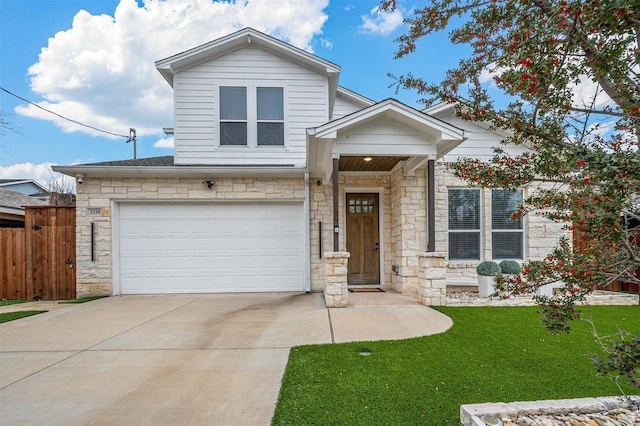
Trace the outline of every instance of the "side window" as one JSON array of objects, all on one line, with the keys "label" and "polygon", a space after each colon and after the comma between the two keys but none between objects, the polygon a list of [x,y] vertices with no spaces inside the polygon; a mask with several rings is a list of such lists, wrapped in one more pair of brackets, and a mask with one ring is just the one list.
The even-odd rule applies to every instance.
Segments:
[{"label": "side window", "polygon": [[449,260],[479,260],[481,247],[480,194],[480,189],[449,189],[448,194],[448,222]]},{"label": "side window", "polygon": [[492,190],[492,259],[523,259],[523,249],[524,233],[522,220],[511,220],[511,214],[518,210],[523,201],[523,195],[522,190],[513,191],[497,190]]},{"label": "side window", "polygon": [[242,87],[220,86],[220,145],[247,145],[247,91],[246,87]]},{"label": "side window", "polygon": [[283,88],[279,87],[257,87],[256,97],[257,101],[257,145],[284,146],[284,103]]}]

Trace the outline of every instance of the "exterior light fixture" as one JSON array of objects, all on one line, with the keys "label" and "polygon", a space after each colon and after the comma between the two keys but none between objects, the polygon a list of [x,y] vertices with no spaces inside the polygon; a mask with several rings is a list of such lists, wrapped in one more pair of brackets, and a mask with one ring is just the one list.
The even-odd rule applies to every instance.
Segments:
[{"label": "exterior light fixture", "polygon": [[368,162],[372,160],[372,157],[365,157],[364,156],[363,161]]},{"label": "exterior light fixture", "polygon": [[213,180],[205,180],[201,183],[205,184],[210,190],[215,184],[215,181]]}]

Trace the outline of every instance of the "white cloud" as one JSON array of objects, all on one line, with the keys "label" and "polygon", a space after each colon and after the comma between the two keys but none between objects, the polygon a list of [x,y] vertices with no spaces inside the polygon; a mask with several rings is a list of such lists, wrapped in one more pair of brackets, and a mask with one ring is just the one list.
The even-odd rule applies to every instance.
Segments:
[{"label": "white cloud", "polygon": [[403,24],[403,16],[398,8],[391,12],[386,12],[377,7],[370,10],[369,15],[362,15],[362,24],[358,27],[361,32],[383,35],[387,35],[389,34],[398,28]]},{"label": "white cloud", "polygon": [[320,43],[322,47],[329,49],[331,49],[333,48],[333,44],[329,39],[322,37],[320,39]]},{"label": "white cloud", "polygon": [[603,109],[604,106],[612,106],[613,102],[609,96],[604,91],[599,88],[598,84],[585,76],[582,76],[579,83],[574,85],[573,92],[572,104],[577,107],[583,107],[591,105],[593,102],[595,96],[595,103],[596,109]]},{"label": "white cloud", "polygon": [[174,148],[174,140],[173,136],[168,138],[162,138],[156,141],[153,146],[156,148]]},{"label": "white cloud", "polygon": [[[323,10],[328,6],[328,0],[281,0],[276,6],[272,0],[248,0],[240,2],[213,2],[209,0],[145,0],[143,8],[134,0],[120,0],[113,17],[108,15],[93,15],[83,10],[77,12],[70,29],[56,33],[41,52],[37,63],[29,68],[32,90],[44,98],[40,105],[66,117],[118,134],[127,135],[130,127],[136,128],[138,136],[160,133],[162,127],[172,126],[172,91],[153,66],[155,61],[207,42],[247,26],[273,35],[298,47],[311,51],[313,38],[320,34],[327,17]],[[30,105],[16,107],[16,113],[54,122],[65,131],[73,132],[79,131],[95,135],[99,133],[64,120]]]},{"label": "white cloud", "polygon": [[0,179],[31,179],[36,181],[46,188],[51,188],[53,182],[62,183],[71,178],[67,176],[52,171],[51,167],[55,163],[46,163],[34,164],[29,162],[27,163],[16,164],[4,167],[0,166]]}]

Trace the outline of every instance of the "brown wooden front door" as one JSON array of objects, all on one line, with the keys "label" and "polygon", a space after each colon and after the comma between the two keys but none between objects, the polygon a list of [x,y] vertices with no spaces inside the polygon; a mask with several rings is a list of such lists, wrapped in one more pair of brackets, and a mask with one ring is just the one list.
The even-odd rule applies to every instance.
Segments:
[{"label": "brown wooden front door", "polygon": [[347,211],[346,230],[347,250],[350,254],[348,265],[348,284],[380,284],[379,271],[380,258],[379,231],[379,205],[378,194],[370,193],[349,193],[346,197],[346,207]]}]

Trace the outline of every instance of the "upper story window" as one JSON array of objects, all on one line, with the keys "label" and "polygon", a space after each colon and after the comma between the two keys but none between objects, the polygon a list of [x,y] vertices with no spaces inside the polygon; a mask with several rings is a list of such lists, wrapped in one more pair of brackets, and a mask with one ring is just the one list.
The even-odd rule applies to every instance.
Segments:
[{"label": "upper story window", "polygon": [[283,89],[279,87],[257,87],[257,145],[284,145],[284,110]]},{"label": "upper story window", "polygon": [[222,86],[220,89],[220,145],[247,145],[247,91],[246,87],[236,87]]},{"label": "upper story window", "polygon": [[523,194],[522,190],[513,191],[499,190],[492,190],[492,257],[495,259],[523,259],[523,253],[524,233],[522,219],[514,220],[510,217],[520,206],[523,202]]},{"label": "upper story window", "polygon": [[282,87],[254,87],[220,86],[220,145],[225,146],[284,146],[284,91]]},{"label": "upper story window", "polygon": [[448,189],[448,222],[449,260],[479,260],[481,247],[481,224],[480,189]]}]

